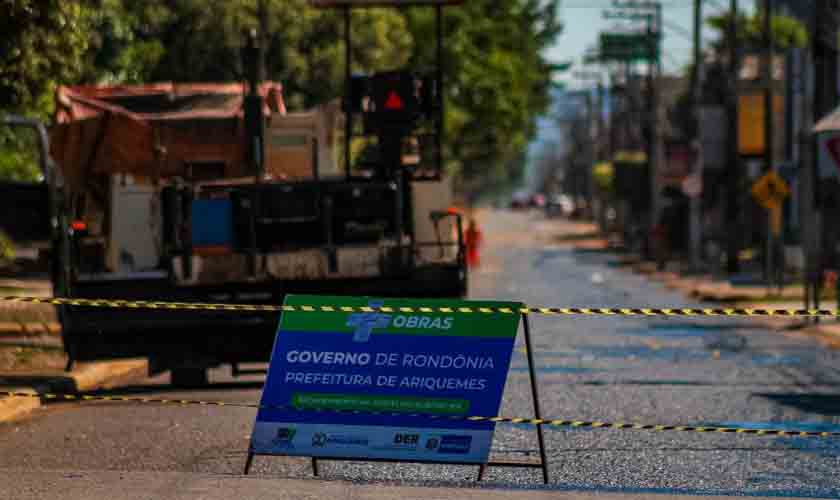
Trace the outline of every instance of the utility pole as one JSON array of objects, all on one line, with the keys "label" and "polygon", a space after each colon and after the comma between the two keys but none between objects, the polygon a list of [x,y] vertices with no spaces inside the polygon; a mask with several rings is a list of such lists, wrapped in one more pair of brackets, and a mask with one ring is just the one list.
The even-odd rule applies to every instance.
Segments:
[{"label": "utility pole", "polygon": [[739,142],[739,124],[740,46],[738,38],[738,0],[730,0],[730,22],[728,27],[729,49],[729,88],[727,105],[728,109],[728,151],[729,157],[728,182],[727,219],[730,225],[728,238],[727,273],[737,273],[740,269],[739,257],[741,232],[741,217],[739,200],[741,196],[741,172]]},{"label": "utility pole", "polygon": [[649,76],[649,108],[650,123],[649,127],[650,136],[647,150],[650,169],[650,200],[648,229],[653,228],[658,218],[659,205],[658,200],[658,187],[657,176],[660,171],[659,161],[661,138],[661,129],[659,125],[659,98],[658,79],[661,73],[660,62],[660,42],[662,26],[662,5],[659,1],[649,3],[648,6],[654,9],[653,15],[649,17],[648,30],[648,35],[651,46],[651,51],[648,70]]},{"label": "utility pole", "polygon": [[[596,218],[595,206],[595,192],[594,177],[592,171],[594,164],[600,157],[600,137],[602,132],[601,111],[603,109],[601,77],[601,73],[588,71],[580,71],[573,74],[578,80],[584,82],[586,115],[585,119],[586,128],[585,172],[587,203],[590,217]],[[597,95],[593,97],[593,89],[587,82],[597,82]]]},{"label": "utility pole", "polygon": [[[702,0],[694,0],[694,31],[693,35],[694,69],[692,76],[692,107],[694,127],[694,137],[692,143],[694,155],[694,164],[690,176],[694,177],[696,182],[702,183],[703,173],[703,153],[701,137],[701,131],[702,123],[700,109],[702,98],[704,63],[702,52]],[[690,219],[689,223],[690,241],[690,265],[692,272],[699,272],[701,265],[702,241],[702,191],[691,197],[690,204]]]},{"label": "utility pole", "polygon": [[[646,21],[645,40],[644,49],[648,66],[646,97],[647,111],[639,109],[640,121],[646,123],[645,151],[647,156],[648,178],[642,181],[647,183],[647,190],[649,191],[647,221],[641,213],[636,220],[642,228],[651,229],[656,222],[659,207],[657,174],[660,170],[661,128],[659,124],[659,99],[658,78],[661,73],[660,48],[662,21],[662,6],[659,1],[649,0],[613,0],[613,8],[621,10],[604,13],[604,17]],[[630,68],[633,58],[628,58],[625,64],[628,96],[636,89],[631,84]],[[648,237],[643,237],[642,248],[645,253],[649,253]],[[633,127],[628,121],[627,125]]]},{"label": "utility pole", "polygon": [[[800,118],[796,131],[799,142],[798,154],[800,203],[801,243],[805,260],[804,299],[803,309],[811,309],[812,303],[816,309],[819,301],[818,290],[814,288],[816,263],[816,250],[814,245],[817,225],[814,199],[815,175],[815,142],[811,129],[814,122],[814,98],[815,94],[814,73],[811,62],[816,49],[816,37],[811,37],[809,49],[802,51],[796,59],[794,80],[797,84],[794,88],[794,95],[800,95]],[[816,8],[810,17],[815,18]]]},{"label": "utility pole", "polygon": [[[772,16],[772,0],[763,0],[763,59],[762,66],[763,74],[764,112],[764,161],[763,170],[765,174],[774,170],[775,163],[774,124],[774,94],[773,57]],[[768,213],[766,228],[767,232],[765,256],[765,279],[768,285],[772,285],[772,278],[774,274],[774,262],[775,238],[773,232],[773,213],[775,209],[770,209]]]},{"label": "utility pole", "polygon": [[596,126],[598,144],[596,150],[596,160],[599,161],[603,160],[604,154],[604,145],[603,143],[605,135],[605,125],[603,113],[604,108],[606,91],[600,74],[597,83]]},{"label": "utility pole", "polygon": [[[261,74],[261,62],[264,58],[256,29],[246,35],[245,45],[241,50],[241,54],[248,84],[248,93],[244,97],[244,122],[250,161],[256,185],[260,185],[265,171],[264,154],[265,122],[262,112],[263,101],[260,94]],[[261,190],[257,189],[251,201],[251,216],[249,220],[249,246],[248,265],[252,279],[257,277],[257,257],[256,218],[259,211]]]},{"label": "utility pole", "polygon": [[[815,120],[819,120],[832,110],[836,104],[838,79],[837,70],[837,26],[834,21],[837,15],[837,0],[817,0],[812,23],[812,52],[814,72],[814,92],[813,111]],[[825,249],[823,239],[823,212],[820,200],[821,199],[816,138],[811,135],[810,150],[812,155],[810,175],[813,181],[810,200],[805,200],[813,209],[812,222],[811,247],[809,267],[809,280],[811,285],[814,308],[819,308],[822,270],[823,253]]]},{"label": "utility pole", "polygon": [[268,80],[265,62],[265,53],[268,46],[268,41],[270,33],[270,19],[268,11],[267,0],[258,0],[257,10],[257,14],[259,26],[259,46],[263,48],[259,62],[259,80]]}]

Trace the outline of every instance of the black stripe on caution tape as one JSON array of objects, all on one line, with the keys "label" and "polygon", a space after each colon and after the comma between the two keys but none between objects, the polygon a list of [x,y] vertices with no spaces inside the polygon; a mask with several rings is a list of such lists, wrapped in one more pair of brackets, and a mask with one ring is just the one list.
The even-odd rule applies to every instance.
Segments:
[{"label": "black stripe on caution tape", "polygon": [[836,310],[822,309],[763,309],[741,308],[581,308],[535,307],[509,308],[505,307],[433,306],[383,306],[377,307],[365,306],[297,305],[264,305],[182,302],[113,300],[109,299],[47,298],[20,296],[0,297],[0,301],[85,307],[128,309],[181,310],[246,312],[346,312],[426,313],[495,314],[526,314],[576,316],[588,315],[596,316],[720,316],[741,317],[745,316],[778,317],[839,317],[840,313]]},{"label": "black stripe on caution tape", "polygon": [[46,400],[126,402],[144,404],[156,404],[190,406],[217,406],[262,409],[279,409],[312,412],[322,412],[346,414],[422,417],[431,419],[539,425],[578,428],[662,431],[705,433],[744,434],[763,436],[840,438],[840,431],[814,431],[798,429],[767,429],[740,427],[673,425],[555,419],[524,418],[520,417],[443,415],[401,412],[385,412],[361,410],[299,408],[293,406],[256,404],[182,399],[168,399],[137,397],[18,392],[0,392],[0,396],[40,398]]}]

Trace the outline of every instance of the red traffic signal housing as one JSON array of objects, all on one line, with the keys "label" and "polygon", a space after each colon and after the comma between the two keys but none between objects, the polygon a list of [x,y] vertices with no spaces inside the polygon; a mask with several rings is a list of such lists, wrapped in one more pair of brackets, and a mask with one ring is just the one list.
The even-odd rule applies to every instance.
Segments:
[{"label": "red traffic signal housing", "polygon": [[374,74],[371,78],[376,114],[384,113],[391,119],[396,119],[401,121],[414,119],[419,106],[416,90],[415,78],[410,72],[398,71]]},{"label": "red traffic signal housing", "polygon": [[384,104],[385,110],[392,111],[402,111],[405,107],[404,103],[402,99],[396,91],[391,90]]}]

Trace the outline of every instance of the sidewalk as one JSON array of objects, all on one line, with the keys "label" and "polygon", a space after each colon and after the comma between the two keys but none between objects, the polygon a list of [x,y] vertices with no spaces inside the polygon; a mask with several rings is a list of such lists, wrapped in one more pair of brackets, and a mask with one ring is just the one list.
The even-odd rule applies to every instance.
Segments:
[{"label": "sidewalk", "polygon": [[[634,272],[645,274],[653,281],[659,281],[667,288],[678,291],[689,297],[705,302],[712,302],[728,308],[757,309],[771,310],[775,309],[794,310],[803,308],[802,286],[784,286],[781,291],[774,287],[758,286],[735,286],[727,281],[713,280],[710,275],[684,276],[674,272],[649,272],[649,262],[634,267]],[[796,332],[816,338],[826,346],[840,349],[840,323],[836,319],[822,318],[818,324],[803,317],[753,317],[769,328],[791,332]],[[821,309],[835,309],[837,303],[833,300],[823,300]]]},{"label": "sidewalk", "polygon": [[[636,255],[622,254],[615,252],[614,266],[645,276],[650,280],[661,283],[665,288],[680,292],[688,297],[705,302],[711,302],[730,307],[753,309],[780,309],[791,310],[803,308],[803,288],[800,284],[783,287],[781,291],[774,287],[750,285],[734,285],[728,281],[716,280],[710,275],[688,275],[681,273],[680,264],[671,261],[665,271],[659,271],[656,263],[643,260]],[[819,323],[800,317],[787,318],[781,317],[754,317],[768,327],[794,334],[807,335],[817,339],[827,347],[840,348],[840,320],[822,317]],[[562,235],[557,239],[571,241],[573,249],[580,252],[600,251],[609,253],[612,247],[604,237],[590,234],[594,225],[580,221],[579,226],[567,236]],[[823,300],[821,309],[836,309],[836,300]],[[569,225],[574,225],[574,221],[565,220],[563,230],[566,231]],[[576,240],[576,236],[586,232],[588,238]]]},{"label": "sidewalk", "polygon": [[[805,335],[812,338],[816,338],[825,347],[840,349],[840,320],[826,317],[821,318],[817,324],[813,318],[797,317],[775,317],[756,317],[755,319],[765,325],[790,335]],[[752,309],[779,309],[790,310],[801,309],[804,305],[798,301],[774,302],[757,302],[737,303],[738,307]],[[833,303],[828,307],[822,306],[821,309],[834,309]]]},{"label": "sidewalk", "polygon": [[[63,371],[67,361],[61,342],[61,327],[57,320],[54,306],[41,304],[0,301],[0,392],[75,393],[116,386],[121,383],[147,376],[149,363],[145,360],[126,360],[79,364],[70,372]],[[0,279],[0,296],[25,296],[48,297],[52,296],[52,288],[49,282],[38,280]],[[41,399],[29,397],[10,397],[0,394],[0,423],[18,419],[41,407]]]}]

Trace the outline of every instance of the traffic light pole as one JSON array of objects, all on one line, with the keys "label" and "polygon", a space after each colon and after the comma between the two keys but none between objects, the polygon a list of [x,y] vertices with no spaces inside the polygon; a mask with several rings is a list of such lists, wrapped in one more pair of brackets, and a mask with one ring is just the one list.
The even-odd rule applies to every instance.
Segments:
[{"label": "traffic light pole", "polygon": [[[837,14],[837,0],[817,0],[812,25],[814,81],[814,117],[817,121],[832,111],[837,101],[837,27],[832,21]],[[812,198],[808,200],[813,210],[813,229],[811,242],[810,271],[809,275],[813,294],[814,308],[819,308],[823,259],[823,254],[827,249],[833,251],[831,244],[825,245],[823,229],[825,218],[823,214],[824,208],[821,202],[822,195],[819,177],[817,145],[816,140],[812,136],[811,149],[811,175],[813,180]]]},{"label": "traffic light pole", "polygon": [[345,176],[347,179],[351,178],[351,151],[353,128],[353,114],[349,96],[351,95],[352,64],[351,27],[352,12],[349,6],[343,7],[344,21],[345,68],[345,87],[344,91],[345,99],[344,107],[345,123],[344,153],[345,157]]},{"label": "traffic light pole", "polygon": [[[763,38],[763,64],[764,120],[764,161],[763,170],[765,174],[774,170],[775,156],[774,104],[773,49],[772,24],[772,0],[763,0],[763,28],[762,32]],[[770,209],[768,213],[766,230],[767,234],[765,256],[765,279],[768,285],[772,287],[775,263],[774,264],[775,237],[773,227],[773,213],[774,209]]]},{"label": "traffic light pole", "polygon": [[436,159],[438,171],[444,173],[443,162],[443,138],[445,130],[444,86],[443,55],[443,5],[436,5],[436,57],[437,61],[436,68],[437,90],[436,88],[438,113],[436,124],[437,128],[436,141]]},{"label": "traffic light pole", "polygon": [[244,99],[244,118],[248,148],[256,186],[251,203],[251,213],[248,230],[249,240],[248,265],[250,276],[255,279],[258,273],[257,264],[257,254],[256,219],[259,213],[261,192],[259,186],[262,182],[265,171],[264,152],[265,122],[262,112],[263,100],[260,93],[260,84],[263,78],[264,60],[262,46],[259,41],[257,33],[255,29],[246,37],[246,44],[242,50],[242,57],[248,82],[248,93]]},{"label": "traffic light pole", "polygon": [[[702,0],[694,0],[694,31],[693,35],[694,67],[692,78],[692,108],[694,127],[694,137],[692,143],[694,154],[693,166],[690,175],[702,184],[703,168],[703,152],[701,136],[702,124],[700,109],[702,94],[704,63],[702,52]],[[700,193],[692,193],[690,201],[689,238],[690,258],[690,267],[692,272],[699,272],[701,267],[702,239],[702,189]]]},{"label": "traffic light pole", "polygon": [[738,0],[730,0],[730,22],[728,27],[729,49],[729,87],[728,118],[729,138],[728,145],[729,153],[727,219],[730,225],[728,238],[727,273],[737,273],[741,269],[739,260],[741,229],[740,223],[741,216],[739,199],[741,195],[741,172],[739,142],[739,118],[740,50],[738,38]]},{"label": "traffic light pole", "polygon": [[[650,201],[648,229],[652,229],[657,222],[659,209],[658,197],[658,185],[657,178],[660,171],[659,162],[661,138],[661,129],[659,125],[659,103],[658,80],[661,73],[660,62],[660,39],[662,28],[662,7],[660,2],[653,2],[652,5],[655,10],[654,15],[649,17],[648,34],[653,51],[651,55],[649,66],[650,124],[650,137],[648,147],[648,163],[650,167]],[[644,247],[650,249],[649,244]]]}]

